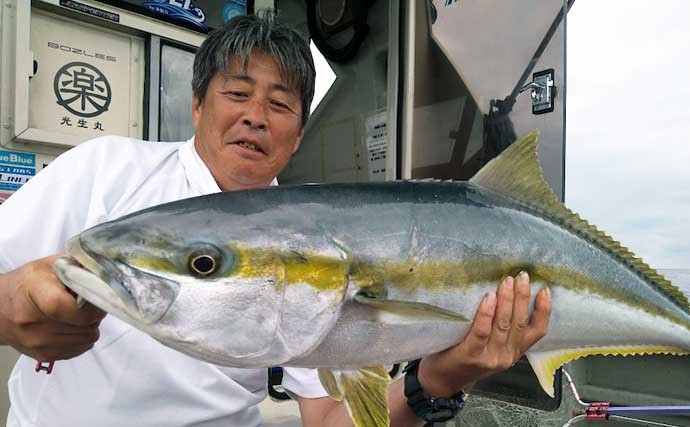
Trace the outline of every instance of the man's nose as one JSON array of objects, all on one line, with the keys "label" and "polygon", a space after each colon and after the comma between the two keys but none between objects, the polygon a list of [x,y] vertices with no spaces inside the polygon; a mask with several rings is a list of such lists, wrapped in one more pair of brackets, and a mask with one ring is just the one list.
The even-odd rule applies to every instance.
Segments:
[{"label": "man's nose", "polygon": [[243,118],[243,124],[256,129],[262,130],[266,129],[266,116],[265,107],[259,102],[249,102]]}]

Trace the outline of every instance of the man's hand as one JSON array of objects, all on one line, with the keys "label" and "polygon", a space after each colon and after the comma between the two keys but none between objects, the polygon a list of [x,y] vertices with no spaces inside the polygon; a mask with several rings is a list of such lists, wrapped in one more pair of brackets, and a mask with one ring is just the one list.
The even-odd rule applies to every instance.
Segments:
[{"label": "man's hand", "polygon": [[496,294],[487,294],[480,304],[472,326],[463,341],[450,349],[423,358],[418,371],[418,378],[423,388],[429,395],[437,397],[446,397],[454,394],[460,389],[489,375],[512,367],[527,351],[533,345],[546,334],[552,307],[550,291],[547,287],[540,291],[535,300],[535,309],[530,319],[530,290],[528,274],[523,272],[514,278],[508,277],[502,281]]},{"label": "man's hand", "polygon": [[8,344],[23,353],[41,362],[72,358],[90,349],[99,337],[99,325],[106,313],[89,304],[79,309],[74,298],[54,274],[53,267],[58,256],[51,256],[28,263],[12,272],[0,275],[0,344]]}]

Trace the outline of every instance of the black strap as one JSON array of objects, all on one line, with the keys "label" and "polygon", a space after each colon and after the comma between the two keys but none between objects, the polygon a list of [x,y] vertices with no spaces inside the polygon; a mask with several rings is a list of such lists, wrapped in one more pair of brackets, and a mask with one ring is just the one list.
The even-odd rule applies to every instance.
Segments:
[{"label": "black strap", "polygon": [[450,397],[446,398],[440,398],[432,397],[425,393],[419,381],[417,376],[420,359],[409,362],[405,369],[405,380],[404,393],[407,399],[408,404],[416,416],[425,421],[432,422],[444,422],[454,418],[457,414],[464,406],[464,393],[461,391]]}]

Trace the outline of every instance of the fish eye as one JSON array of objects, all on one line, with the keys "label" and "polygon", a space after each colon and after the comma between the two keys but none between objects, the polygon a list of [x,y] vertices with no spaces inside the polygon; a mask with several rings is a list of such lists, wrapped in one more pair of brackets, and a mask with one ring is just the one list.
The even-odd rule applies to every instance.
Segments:
[{"label": "fish eye", "polygon": [[219,269],[221,262],[221,255],[219,250],[211,246],[204,246],[206,247],[199,248],[191,253],[188,258],[188,268],[191,273],[199,277],[207,277],[215,273]]},{"label": "fish eye", "polygon": [[204,254],[195,257],[191,260],[190,265],[193,272],[201,276],[207,276],[213,273],[216,269],[216,263],[215,259],[208,255]]}]

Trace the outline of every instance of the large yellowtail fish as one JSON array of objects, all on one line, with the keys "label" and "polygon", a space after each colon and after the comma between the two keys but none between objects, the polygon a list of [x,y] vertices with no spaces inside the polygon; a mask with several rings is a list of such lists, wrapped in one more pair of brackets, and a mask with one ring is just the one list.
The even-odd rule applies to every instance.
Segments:
[{"label": "large yellowtail fish", "polygon": [[468,182],[399,182],[297,186],[215,194],[157,206],[87,230],[69,241],[68,251],[84,268],[69,258],[60,259],[56,269],[64,283],[88,301],[177,350],[208,362],[237,367],[299,366],[319,368],[320,379],[330,395],[346,403],[357,426],[383,426],[389,423],[386,391],[389,379],[383,366],[420,357],[449,347],[462,340],[484,294],[495,289],[502,276],[526,270],[535,287],[551,287],[553,312],[548,335],[526,354],[544,390],[553,397],[554,371],[564,363],[587,355],[688,354],[690,350],[690,316],[687,299],[679,290],[619,244],[561,205],[543,180],[536,152],[536,131],[514,143]]}]

